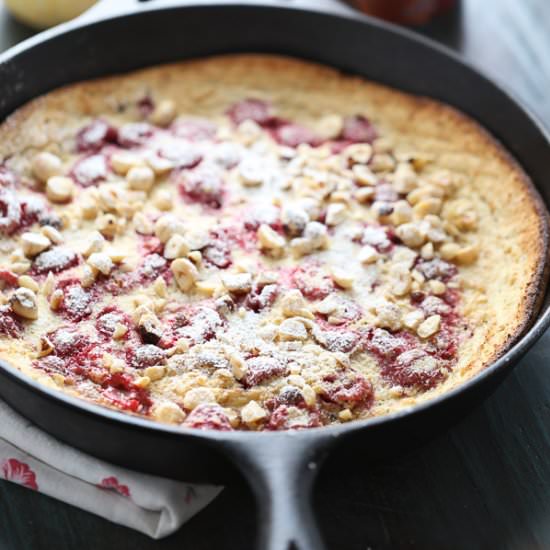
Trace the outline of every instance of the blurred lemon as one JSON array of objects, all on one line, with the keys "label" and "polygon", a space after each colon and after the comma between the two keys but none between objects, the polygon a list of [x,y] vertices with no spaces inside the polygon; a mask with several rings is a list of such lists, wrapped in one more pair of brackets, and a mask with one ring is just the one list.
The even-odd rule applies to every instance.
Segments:
[{"label": "blurred lemon", "polygon": [[5,3],[16,19],[36,29],[43,29],[55,25],[73,18],[79,15],[91,6],[96,3],[96,0],[5,0]]}]

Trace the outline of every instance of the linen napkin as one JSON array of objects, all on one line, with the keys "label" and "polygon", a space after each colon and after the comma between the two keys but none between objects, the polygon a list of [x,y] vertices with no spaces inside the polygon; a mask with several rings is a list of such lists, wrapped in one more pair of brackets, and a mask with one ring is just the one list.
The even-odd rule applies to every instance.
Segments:
[{"label": "linen napkin", "polygon": [[53,438],[19,415],[4,402],[0,401],[0,477],[53,497],[117,523],[142,532],[156,539],[168,536],[214,499],[223,487],[189,484],[128,470],[93,458]]}]

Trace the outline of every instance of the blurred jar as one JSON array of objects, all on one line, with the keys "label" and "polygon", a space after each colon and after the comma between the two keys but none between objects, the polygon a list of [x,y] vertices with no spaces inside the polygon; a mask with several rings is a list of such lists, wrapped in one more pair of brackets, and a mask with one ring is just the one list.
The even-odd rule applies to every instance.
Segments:
[{"label": "blurred jar", "polygon": [[367,14],[401,24],[406,25],[421,25],[429,22],[431,18],[444,12],[449,10],[457,4],[457,0],[345,0],[351,5]]},{"label": "blurred jar", "polygon": [[71,19],[79,15],[98,1],[96,0],[4,0],[6,5],[16,19],[36,29],[44,29]]}]

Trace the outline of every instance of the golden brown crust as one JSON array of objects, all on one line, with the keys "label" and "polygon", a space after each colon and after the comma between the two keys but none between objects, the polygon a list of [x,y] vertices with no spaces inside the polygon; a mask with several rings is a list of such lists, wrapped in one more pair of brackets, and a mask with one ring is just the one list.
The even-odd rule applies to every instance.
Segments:
[{"label": "golden brown crust", "polygon": [[61,154],[72,150],[75,132],[91,119],[100,116],[117,123],[137,119],[136,102],[145,95],[174,100],[180,114],[220,119],[230,104],[251,95],[276,105],[280,116],[308,126],[326,114],[337,112],[343,116],[366,112],[377,127],[395,142],[396,149],[434,156],[434,165],[465,177],[466,182],[458,192],[458,198],[473,202],[479,219],[478,237],[480,253],[478,261],[461,269],[464,291],[461,308],[472,327],[471,337],[461,346],[458,366],[452,376],[434,390],[379,410],[376,414],[388,413],[398,406],[409,405],[446,391],[467,379],[500,356],[526,329],[539,308],[548,276],[548,212],[530,179],[501,145],[472,119],[448,106],[427,98],[416,97],[355,77],[346,76],[333,69],[289,58],[261,55],[231,55],[144,69],[128,75],[117,76],[71,85],[30,102],[10,116],[0,128],[0,157],[15,170],[29,173],[30,159],[42,148]]}]

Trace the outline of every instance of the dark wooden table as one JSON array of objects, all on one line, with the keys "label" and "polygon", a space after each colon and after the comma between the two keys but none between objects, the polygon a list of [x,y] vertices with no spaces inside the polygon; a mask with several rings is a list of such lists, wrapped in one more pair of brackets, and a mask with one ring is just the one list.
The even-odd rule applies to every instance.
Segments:
[{"label": "dark wooden table", "polygon": [[[347,463],[337,457],[322,471],[315,497],[316,510],[330,549],[350,550],[414,548],[419,549],[515,549],[528,550],[550,548],[550,336],[549,332],[521,363],[493,397],[457,426],[438,439],[402,457],[378,464]],[[228,487],[217,500],[170,538],[158,542],[57,501],[6,482],[0,482],[0,549],[116,550],[153,548],[187,550],[248,550],[253,548],[256,517],[252,497],[244,486]],[[439,21],[424,32],[462,52],[467,58],[512,90],[550,127],[550,1],[544,0],[464,0],[460,16]],[[30,35],[29,31],[12,21],[0,5],[0,50]]]}]

